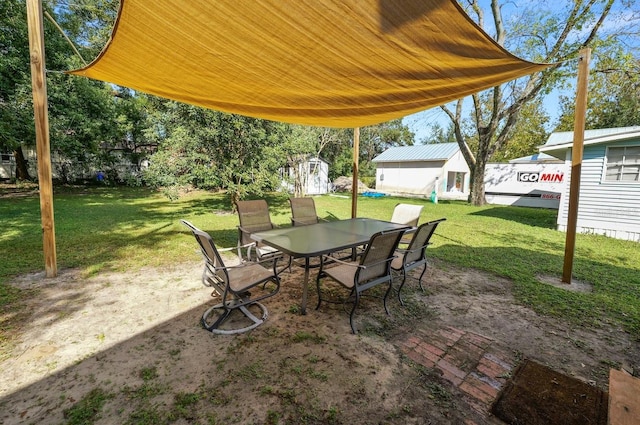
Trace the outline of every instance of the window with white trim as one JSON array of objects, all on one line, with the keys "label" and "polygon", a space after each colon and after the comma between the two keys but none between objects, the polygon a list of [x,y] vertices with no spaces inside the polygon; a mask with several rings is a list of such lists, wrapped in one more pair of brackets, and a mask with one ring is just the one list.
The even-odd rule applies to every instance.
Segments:
[{"label": "window with white trim", "polygon": [[608,147],[606,157],[607,160],[606,167],[605,181],[638,182],[640,182],[640,146],[627,146],[625,147]]}]

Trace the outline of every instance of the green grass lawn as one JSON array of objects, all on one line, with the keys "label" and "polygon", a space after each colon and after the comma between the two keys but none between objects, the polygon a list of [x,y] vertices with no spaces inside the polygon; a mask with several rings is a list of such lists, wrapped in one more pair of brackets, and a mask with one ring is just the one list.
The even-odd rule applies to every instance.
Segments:
[{"label": "green grass lawn", "polygon": [[[360,198],[358,202],[358,216],[389,219],[397,202],[424,203],[421,222],[443,217],[448,219],[439,226],[428,255],[454,265],[487,271],[513,280],[516,299],[543,314],[562,316],[583,325],[594,326],[602,322],[611,323],[640,339],[640,244],[591,235],[577,235],[574,269],[574,279],[593,283],[593,293],[575,293],[539,283],[536,275],[562,276],[565,234],[555,230],[556,211],[516,207],[492,206],[474,207],[461,202],[441,202],[435,205],[425,200],[387,197],[381,198]],[[81,188],[56,192],[54,202],[58,269],[80,267],[89,275],[106,270],[123,270],[145,266],[158,267],[195,259],[195,240],[179,220],[186,219],[211,234],[219,247],[235,247],[237,238],[237,216],[231,212],[229,198],[223,194],[192,192],[173,202],[146,189],[112,188]],[[22,292],[5,284],[12,276],[44,270],[39,203],[38,197],[0,197],[0,304],[4,311],[19,311],[22,298],[36,295],[31,291]],[[351,217],[351,197],[322,196],[315,198],[319,215],[330,220]],[[286,195],[275,194],[268,197],[272,219],[277,225],[290,225],[290,210]],[[1,321],[6,322],[8,314],[3,314]]]}]

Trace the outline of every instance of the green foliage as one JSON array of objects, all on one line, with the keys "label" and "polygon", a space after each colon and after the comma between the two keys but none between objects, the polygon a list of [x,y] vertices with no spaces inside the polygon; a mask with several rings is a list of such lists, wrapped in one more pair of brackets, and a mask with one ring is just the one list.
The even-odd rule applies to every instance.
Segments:
[{"label": "green foliage", "polygon": [[420,141],[423,144],[453,143],[457,142],[456,141],[454,130],[454,127],[451,123],[445,130],[439,123],[435,123],[430,126],[430,134]]},{"label": "green foliage", "polygon": [[512,132],[512,136],[507,144],[506,144],[491,157],[491,161],[496,162],[505,162],[509,160],[533,154],[538,152],[538,147],[545,143],[549,134],[546,129],[549,118],[548,114],[544,111],[541,99],[537,99],[529,103],[525,104]]},{"label": "green foliage", "polygon": [[[612,128],[638,125],[640,121],[640,61],[628,53],[619,45],[602,46],[589,76],[589,81],[585,125],[586,129]],[[575,101],[573,97],[566,96],[561,98],[561,105],[562,111],[556,131],[573,131],[575,118]]]},{"label": "green foliage", "polygon": [[31,82],[30,78],[28,37],[25,2],[18,0],[3,0],[0,4],[0,142],[0,150],[11,151],[20,144],[22,140],[30,140],[34,138],[33,110],[31,96]]},{"label": "green foliage", "polygon": [[[90,79],[70,76],[57,72],[46,72],[51,153],[54,160],[52,164],[63,182],[68,182],[95,169],[102,169],[108,174],[117,174],[114,168],[119,159],[113,155],[113,151],[122,149],[121,142],[130,136],[125,125],[119,125],[114,90],[110,85]],[[0,130],[0,150],[12,151],[20,146],[35,147],[35,127],[33,115],[31,80],[25,3],[17,0],[7,0],[0,3],[0,20],[2,27],[0,38]],[[58,1],[44,3],[44,10],[52,15],[79,49],[90,59],[97,54],[108,38],[108,32],[115,18],[118,2],[110,0],[89,0],[82,2],[82,8]],[[63,71],[81,66],[82,62],[75,54],[72,47],[52,22],[45,18],[43,23],[46,67],[48,71]]]},{"label": "green foliage", "polygon": [[154,187],[191,187],[207,189],[226,189],[233,201],[243,198],[249,193],[260,195],[266,190],[274,190],[279,183],[278,168],[285,166],[283,151],[280,142],[287,128],[284,124],[214,111],[172,102],[164,102],[156,113],[164,137],[160,142],[158,152],[151,157],[151,164],[144,174],[145,180]]},{"label": "green foliage", "polygon": [[70,408],[64,410],[64,416],[67,425],[89,425],[95,423],[100,417],[100,412],[107,400],[114,396],[99,388],[97,388],[92,390]]},{"label": "green foliage", "polygon": [[368,187],[371,188],[375,188],[376,183],[376,179],[375,175],[373,176],[364,176],[360,175],[359,177],[360,181]]}]

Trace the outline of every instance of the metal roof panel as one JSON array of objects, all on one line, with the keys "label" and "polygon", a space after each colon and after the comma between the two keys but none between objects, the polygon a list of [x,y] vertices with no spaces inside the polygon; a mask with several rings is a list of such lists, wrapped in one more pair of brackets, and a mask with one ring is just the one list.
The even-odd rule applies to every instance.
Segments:
[{"label": "metal roof panel", "polygon": [[440,144],[433,144],[393,147],[388,149],[376,157],[371,161],[376,162],[401,162],[449,160],[455,153],[459,151],[459,147],[457,143],[442,143]]}]

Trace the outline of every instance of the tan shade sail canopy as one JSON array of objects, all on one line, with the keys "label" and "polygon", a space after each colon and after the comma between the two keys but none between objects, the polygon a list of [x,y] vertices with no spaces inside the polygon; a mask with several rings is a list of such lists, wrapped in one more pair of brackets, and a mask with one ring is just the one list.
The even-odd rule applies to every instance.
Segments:
[{"label": "tan shade sail canopy", "polygon": [[477,27],[453,0],[122,0],[118,19],[111,40],[97,59],[87,67],[70,72],[163,97],[222,111],[278,121],[330,127],[356,127],[380,123],[439,105],[543,69],[547,66],[524,61],[508,53]]}]

